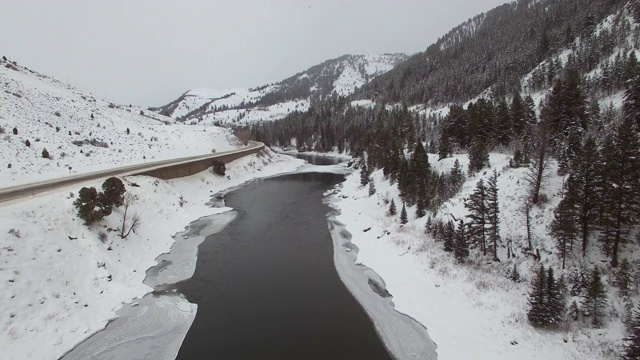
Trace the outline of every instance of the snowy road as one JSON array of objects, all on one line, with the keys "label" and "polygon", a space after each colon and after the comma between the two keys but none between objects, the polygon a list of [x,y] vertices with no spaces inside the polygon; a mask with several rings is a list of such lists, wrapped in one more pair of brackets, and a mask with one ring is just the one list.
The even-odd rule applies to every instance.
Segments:
[{"label": "snowy road", "polygon": [[208,159],[214,159],[228,155],[243,153],[251,153],[257,148],[264,147],[263,143],[251,141],[245,148],[212,154],[207,154],[153,162],[140,164],[130,165],[112,169],[104,170],[72,176],[57,179],[38,182],[0,189],[0,203],[25,197],[30,196],[71,185],[91,180],[113,176],[118,176],[133,175],[152,170],[164,167],[188,163],[190,162]]}]

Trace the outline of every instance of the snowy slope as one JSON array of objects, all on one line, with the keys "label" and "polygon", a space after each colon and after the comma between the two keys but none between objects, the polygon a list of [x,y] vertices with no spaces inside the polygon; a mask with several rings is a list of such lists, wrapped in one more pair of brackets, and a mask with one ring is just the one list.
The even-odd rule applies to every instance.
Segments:
[{"label": "snowy slope", "polygon": [[[526,222],[523,206],[528,186],[524,178],[527,169],[513,169],[508,167],[508,156],[494,153],[490,157],[491,167],[466,180],[459,194],[443,205],[436,214],[429,214],[422,218],[415,218],[415,207],[408,207],[409,223],[401,226],[398,215],[388,216],[387,209],[391,199],[402,205],[397,187],[385,180],[381,170],[372,174],[377,192],[372,196],[368,196],[368,187],[360,186],[360,172],[353,172],[344,184],[338,186],[335,205],[342,213],[336,217],[353,236],[352,241],[359,249],[358,262],[376,271],[384,280],[397,310],[421,322],[428,330],[430,336],[437,345],[438,358],[446,359],[614,359],[619,348],[625,330],[621,320],[627,315],[622,299],[612,290],[607,313],[609,317],[603,329],[593,329],[588,321],[566,324],[557,331],[543,331],[533,328],[527,321],[526,316],[529,285],[534,269],[541,264],[525,253],[526,241]],[[424,229],[429,215],[440,221],[467,216],[463,199],[468,198],[480,177],[486,180],[495,168],[499,175],[500,232],[504,243],[511,241],[516,256],[507,259],[505,246],[499,248],[500,263],[493,263],[478,255],[478,250],[471,250],[470,261],[464,265],[458,265],[452,255],[443,251],[441,243],[437,243]],[[548,202],[532,209],[533,229],[533,244],[542,254],[542,264],[553,267],[557,275],[563,274],[554,241],[549,234],[549,225],[553,217],[553,210],[561,198],[562,178],[554,175],[544,184],[543,191],[549,198]],[[429,161],[436,172],[449,171],[457,158],[466,170],[468,163],[467,155],[460,155],[437,162],[437,155],[430,154]],[[577,254],[570,259],[564,276],[574,267],[599,265],[603,259],[595,256],[583,262]],[[524,279],[519,283],[514,283],[506,276],[515,263]],[[550,172],[555,174],[555,163]]]},{"label": "snowy slope", "polygon": [[276,84],[272,84],[250,89],[239,88],[222,90],[198,89],[188,91],[171,103],[151,110],[171,117],[182,122],[198,124],[221,124],[244,125],[260,121],[272,121],[282,118],[292,111],[308,111],[311,97],[322,100],[333,95],[347,96],[372,79],[390,70],[407,56],[403,54],[384,54],[382,55],[346,55],[339,58],[327,61],[295,75]]},{"label": "snowy slope", "polygon": [[[214,149],[221,151],[235,148],[240,145],[228,130],[216,127],[188,126],[175,122],[169,118],[133,107],[117,105],[98,98],[90,93],[7,61],[0,60],[0,82],[2,89],[0,97],[0,187],[8,186],[43,180],[65,175],[104,169],[121,165],[209,153]],[[42,151],[46,148],[53,159],[42,158]],[[18,135],[12,134],[15,127]],[[28,139],[31,147],[25,146]]]}]

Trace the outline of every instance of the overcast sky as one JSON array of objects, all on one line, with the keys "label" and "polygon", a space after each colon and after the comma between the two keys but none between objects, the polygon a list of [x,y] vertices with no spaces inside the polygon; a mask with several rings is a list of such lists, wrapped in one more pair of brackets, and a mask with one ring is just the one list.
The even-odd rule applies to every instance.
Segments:
[{"label": "overcast sky", "polygon": [[218,89],[255,86],[278,81],[326,60],[346,54],[374,54],[396,52],[414,53],[422,51],[453,27],[474,16],[508,1],[504,0],[182,0],[0,0],[0,54],[38,71],[62,79],[89,90],[98,96],[121,103],[148,106],[162,105],[176,98],[188,89],[205,87]]}]

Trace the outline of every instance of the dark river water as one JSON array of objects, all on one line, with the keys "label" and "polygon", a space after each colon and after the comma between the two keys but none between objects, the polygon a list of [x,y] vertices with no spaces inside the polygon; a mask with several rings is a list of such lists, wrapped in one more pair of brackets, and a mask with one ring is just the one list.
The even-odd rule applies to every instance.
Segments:
[{"label": "dark river water", "polygon": [[177,289],[198,306],[197,316],[180,349],[177,359],[391,359],[375,330],[371,320],[340,280],[333,262],[333,247],[326,216],[332,210],[322,203],[323,193],[345,178],[341,175],[318,173],[287,175],[253,182],[225,195],[226,205],[236,209],[240,215],[221,232],[211,236],[200,245],[195,275],[190,279],[177,284]]}]

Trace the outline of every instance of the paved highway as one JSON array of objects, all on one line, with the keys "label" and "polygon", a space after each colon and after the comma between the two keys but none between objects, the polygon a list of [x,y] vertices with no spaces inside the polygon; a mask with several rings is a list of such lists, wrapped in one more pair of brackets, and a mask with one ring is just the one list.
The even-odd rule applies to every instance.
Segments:
[{"label": "paved highway", "polygon": [[164,167],[178,165],[206,159],[213,159],[233,154],[250,154],[255,152],[256,148],[264,147],[263,143],[251,141],[246,147],[239,149],[221,152],[179,158],[132,165],[82,174],[44,181],[9,187],[0,189],[0,203],[25,197],[34,195],[48,191],[92,180],[114,176],[120,176],[133,175]]}]

